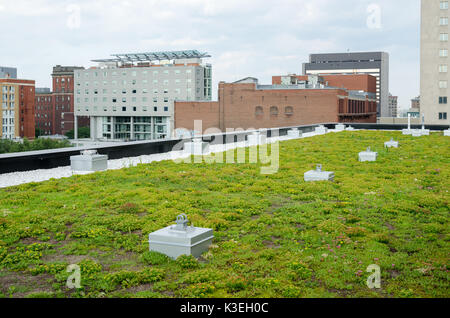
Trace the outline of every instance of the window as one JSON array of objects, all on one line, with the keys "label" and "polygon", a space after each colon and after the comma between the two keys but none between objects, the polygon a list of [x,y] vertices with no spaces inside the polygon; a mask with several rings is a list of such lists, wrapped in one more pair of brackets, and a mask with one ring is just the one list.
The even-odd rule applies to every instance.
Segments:
[{"label": "window", "polygon": [[122,102],[125,103],[126,103],[126,98],[122,98]]},{"label": "window", "polygon": [[126,107],[122,107],[122,111],[125,112],[126,112]]},{"label": "window", "polygon": [[164,107],[164,111],[167,112],[168,111],[168,107]]},{"label": "window", "polygon": [[440,40],[441,42],[445,42],[448,41],[448,33],[441,33],[440,36]]},{"label": "window", "polygon": [[148,90],[147,89],[143,89],[142,92],[143,94],[147,94],[148,92]]},{"label": "window", "polygon": [[448,24],[448,17],[441,17],[440,20],[440,25],[443,26],[447,26]]},{"label": "window", "polygon": [[165,103],[169,102],[169,98],[165,97],[164,100]]},{"label": "window", "polygon": [[157,84],[158,82],[158,80],[156,79],[152,81],[154,82],[152,83]]},{"label": "window", "polygon": [[164,70],[164,74],[169,74],[169,70]]},{"label": "window", "polygon": [[154,107],[154,111],[157,112],[158,111],[158,107]]},{"label": "window", "polygon": [[169,93],[168,89],[165,89],[164,92],[164,94],[168,94]]},{"label": "window", "polygon": [[158,100],[155,96],[153,99],[153,102],[157,103],[158,101]]},{"label": "window", "polygon": [[271,107],[270,108],[270,115],[273,116],[278,116],[278,107],[274,106],[273,106]]},{"label": "window", "polygon": [[293,107],[289,106],[285,107],[285,115],[288,116],[292,116],[293,114]]},{"label": "window", "polygon": [[113,103],[116,103],[117,101],[116,97],[115,99],[114,97],[112,100]]},{"label": "window", "polygon": [[441,1],[440,4],[440,9],[444,10],[448,9],[448,1]]},{"label": "window", "polygon": [[133,111],[136,112],[137,111],[137,107],[133,107]]},{"label": "window", "polygon": [[132,76],[135,77],[137,76],[137,72],[136,71],[132,71]]},{"label": "window", "polygon": [[446,49],[440,49],[439,52],[439,56],[442,57],[448,57],[448,50]]},{"label": "window", "polygon": [[169,84],[169,80],[164,80],[164,85],[168,85]]},{"label": "window", "polygon": [[153,71],[153,74],[156,75],[158,74],[158,71]]},{"label": "window", "polygon": [[443,97],[439,97],[439,104],[447,104],[447,97],[445,96]]},{"label": "window", "polygon": [[142,109],[145,113],[147,110],[147,106],[143,106]]},{"label": "window", "polygon": [[442,89],[446,89],[448,86],[448,82],[446,81],[439,81],[439,88]]},{"label": "window", "polygon": [[263,108],[261,106],[257,106],[255,109],[255,116],[258,117],[262,117],[264,113]]},{"label": "window", "polygon": [[447,113],[445,112],[441,113],[439,113],[439,120],[447,120]]}]

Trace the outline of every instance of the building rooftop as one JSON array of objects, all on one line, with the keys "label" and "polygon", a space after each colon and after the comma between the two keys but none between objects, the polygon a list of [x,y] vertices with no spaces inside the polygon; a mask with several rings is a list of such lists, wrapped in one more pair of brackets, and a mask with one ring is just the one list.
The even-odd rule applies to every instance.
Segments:
[{"label": "building rooftop", "polygon": [[207,53],[202,53],[196,50],[185,50],[183,51],[168,51],[156,52],[138,53],[116,54],[112,54],[113,58],[107,59],[103,59],[91,60],[94,62],[106,63],[109,62],[123,62],[127,63],[138,62],[146,62],[166,60],[183,59],[188,59],[201,58],[212,57]]}]

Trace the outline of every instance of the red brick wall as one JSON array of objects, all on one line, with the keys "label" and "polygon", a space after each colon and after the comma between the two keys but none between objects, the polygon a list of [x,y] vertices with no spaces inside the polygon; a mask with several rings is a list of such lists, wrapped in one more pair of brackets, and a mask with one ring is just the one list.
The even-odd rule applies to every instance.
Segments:
[{"label": "red brick wall", "polygon": [[[325,82],[328,82],[328,86],[334,87],[345,88],[348,90],[362,90],[366,92],[376,93],[376,77],[370,75],[364,74],[356,74],[352,75],[319,75],[323,77]],[[281,84],[281,76],[272,76],[272,82],[274,85]],[[294,76],[301,80],[307,80],[309,76]]]},{"label": "red brick wall", "polygon": [[52,92],[47,94],[36,94],[35,101],[35,127],[41,129],[42,134],[49,135],[54,135],[54,118],[53,114],[54,106],[54,100]]},{"label": "red brick wall", "polygon": [[219,127],[219,102],[175,102],[175,125],[176,129],[180,128],[184,128],[190,130],[194,130],[194,120],[202,120],[202,127],[204,130],[208,128],[215,127]]},{"label": "red brick wall", "polygon": [[334,122],[338,120],[338,99],[337,95],[347,95],[346,91],[338,90],[255,90],[255,84],[231,84],[221,83],[219,86],[219,102],[224,112],[223,128],[241,128],[245,129],[254,128],[256,129],[261,128],[282,127],[327,122]]},{"label": "red brick wall", "polygon": [[33,139],[35,138],[35,114],[34,110],[35,94],[35,86],[25,86],[21,85],[19,89],[20,90],[19,101],[19,121],[20,119],[19,127],[20,137],[24,138]]}]

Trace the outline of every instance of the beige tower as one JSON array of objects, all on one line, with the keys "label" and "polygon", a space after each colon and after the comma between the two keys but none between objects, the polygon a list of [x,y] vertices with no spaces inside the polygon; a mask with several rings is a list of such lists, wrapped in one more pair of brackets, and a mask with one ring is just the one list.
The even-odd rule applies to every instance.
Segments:
[{"label": "beige tower", "polygon": [[421,108],[420,106],[421,114],[425,115],[425,120],[427,124],[435,124],[450,125],[450,102],[449,97],[450,74],[448,68],[449,64],[449,39],[448,41],[449,27],[448,23],[449,17],[449,1],[445,0],[422,0],[421,5]]}]

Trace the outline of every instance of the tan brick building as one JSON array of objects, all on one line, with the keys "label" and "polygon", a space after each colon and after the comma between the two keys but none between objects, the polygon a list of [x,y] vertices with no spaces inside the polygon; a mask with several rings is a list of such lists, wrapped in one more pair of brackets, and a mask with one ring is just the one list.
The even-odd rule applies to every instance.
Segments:
[{"label": "tan brick building", "polygon": [[[376,94],[371,92],[326,86],[320,77],[311,77],[306,81],[294,82],[297,84],[281,85],[259,85],[256,78],[248,78],[232,83],[219,82],[218,102],[175,102],[175,128],[194,131],[194,120],[202,120],[202,132],[209,128],[217,128],[224,132],[228,129],[233,128],[251,129],[283,127],[332,122],[376,122]],[[295,81],[295,77],[290,79]]]},{"label": "tan brick building", "polygon": [[35,135],[34,101],[35,101],[35,80],[26,80],[7,78],[0,79],[0,102],[1,106],[0,117],[0,138],[5,139],[24,138],[33,139]]}]

